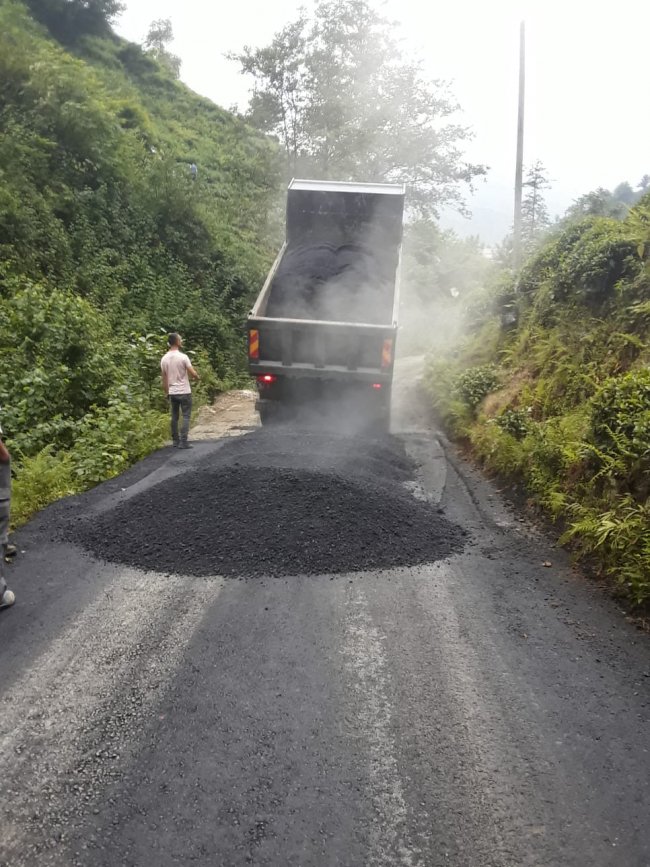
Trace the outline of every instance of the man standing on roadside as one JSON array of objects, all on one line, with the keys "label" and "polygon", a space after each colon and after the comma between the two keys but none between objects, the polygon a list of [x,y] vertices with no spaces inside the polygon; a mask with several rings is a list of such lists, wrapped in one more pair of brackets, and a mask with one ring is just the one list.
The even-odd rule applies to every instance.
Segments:
[{"label": "man standing on roadside", "polygon": [[[182,337],[175,332],[168,335],[169,350],[161,359],[162,387],[170,402],[171,418],[171,432],[174,447],[186,449],[191,448],[188,439],[192,401],[191,389],[188,374],[197,381],[200,377],[194,369],[188,356],[180,351],[182,346]],[[179,415],[182,411],[183,419],[179,437]]]},{"label": "man standing on roadside", "polygon": [[[10,454],[0,437],[0,564],[0,609],[7,608],[14,604],[15,596],[13,592],[7,588],[4,576],[4,563],[7,556],[15,553],[15,549],[8,544],[8,538],[10,511],[11,481],[11,465]],[[0,427],[0,436],[3,431]]]}]

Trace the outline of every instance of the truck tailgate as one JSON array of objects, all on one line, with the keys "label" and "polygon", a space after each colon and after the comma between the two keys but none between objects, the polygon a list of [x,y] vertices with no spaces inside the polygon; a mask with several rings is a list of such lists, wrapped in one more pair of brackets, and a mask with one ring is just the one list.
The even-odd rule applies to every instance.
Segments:
[{"label": "truck tailgate", "polygon": [[252,374],[280,372],[285,376],[316,376],[332,378],[368,380],[392,376],[396,327],[390,326],[305,320],[277,319],[262,317],[248,319],[249,339],[249,366]]}]

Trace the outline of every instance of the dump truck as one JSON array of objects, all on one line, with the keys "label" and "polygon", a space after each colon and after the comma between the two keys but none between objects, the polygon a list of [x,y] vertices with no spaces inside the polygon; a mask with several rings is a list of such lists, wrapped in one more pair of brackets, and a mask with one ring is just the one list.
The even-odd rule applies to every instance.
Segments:
[{"label": "dump truck", "polygon": [[293,179],[288,187],[286,209],[286,238],[247,319],[249,372],[256,379],[258,391],[257,407],[263,425],[294,414],[298,407],[338,403],[348,413],[387,429],[389,423],[391,390],[396,344],[400,265],[405,189],[402,185],[304,180]]}]

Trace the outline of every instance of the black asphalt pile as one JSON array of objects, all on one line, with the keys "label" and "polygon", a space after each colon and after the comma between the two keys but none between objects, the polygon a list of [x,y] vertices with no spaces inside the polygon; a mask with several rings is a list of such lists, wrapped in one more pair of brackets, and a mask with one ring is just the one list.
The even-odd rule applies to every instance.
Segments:
[{"label": "black asphalt pile", "polygon": [[379,256],[361,245],[350,244],[338,246],[326,244],[291,247],[286,251],[273,281],[266,312],[268,316],[337,321],[364,322],[381,324],[391,321],[394,289],[394,275]]},{"label": "black asphalt pile", "polygon": [[[326,458],[314,458],[313,466],[259,466],[248,461],[234,449],[228,464],[218,460],[201,464],[195,470],[162,483],[122,503],[114,509],[76,526],[66,534],[102,559],[153,571],[177,574],[249,577],[342,573],[422,564],[437,561],[463,548],[464,531],[448,522],[432,505],[417,499],[403,486],[408,464],[388,446],[347,458],[331,450]],[[276,453],[276,463],[283,463],[283,456]]]}]

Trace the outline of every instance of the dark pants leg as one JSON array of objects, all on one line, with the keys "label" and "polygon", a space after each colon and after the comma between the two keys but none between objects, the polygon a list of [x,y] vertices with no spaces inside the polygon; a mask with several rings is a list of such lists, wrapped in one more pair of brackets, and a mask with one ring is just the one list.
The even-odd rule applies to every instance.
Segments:
[{"label": "dark pants leg", "polygon": [[[172,438],[175,444],[186,443],[188,438],[190,423],[192,404],[192,395],[191,394],[174,395],[170,395],[171,419],[171,430]],[[182,424],[179,437],[179,416],[182,412]]]},{"label": "dark pants leg", "polygon": [[192,394],[181,395],[181,400],[180,405],[182,412],[183,419],[181,431],[181,443],[187,443],[189,431],[192,405]]},{"label": "dark pants leg", "polygon": [[179,444],[179,413],[181,405],[180,401],[182,396],[172,395],[169,396],[171,417],[171,434],[174,444]]},{"label": "dark pants leg", "polygon": [[9,521],[10,513],[10,500],[1,500],[0,503],[0,600],[7,588],[4,576],[5,560],[5,549],[8,542]]},{"label": "dark pants leg", "polygon": [[0,549],[0,602],[7,588],[7,585],[4,576],[5,558],[4,545]]}]

